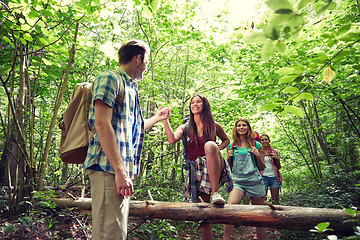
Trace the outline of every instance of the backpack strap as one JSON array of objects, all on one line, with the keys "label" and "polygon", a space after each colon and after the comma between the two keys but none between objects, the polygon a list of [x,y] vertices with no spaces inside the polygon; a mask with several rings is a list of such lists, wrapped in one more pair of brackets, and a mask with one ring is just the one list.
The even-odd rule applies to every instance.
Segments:
[{"label": "backpack strap", "polygon": [[182,138],[183,148],[183,152],[182,156],[186,159],[188,159],[187,147],[187,143],[189,140],[190,135],[189,132],[189,122],[186,122],[185,125],[184,134]]},{"label": "backpack strap", "polygon": [[[257,162],[256,157],[252,152],[251,154],[253,162],[253,165],[256,171],[257,170],[259,169],[257,165]],[[253,145],[256,149],[256,141],[254,138]]]},{"label": "backpack strap", "polygon": [[115,104],[119,104],[119,103],[123,102],[124,97],[125,93],[125,85],[124,81],[121,77],[120,73],[116,70],[111,70],[111,71],[116,73],[116,74],[119,78],[119,86],[118,93],[117,97],[116,102]]}]

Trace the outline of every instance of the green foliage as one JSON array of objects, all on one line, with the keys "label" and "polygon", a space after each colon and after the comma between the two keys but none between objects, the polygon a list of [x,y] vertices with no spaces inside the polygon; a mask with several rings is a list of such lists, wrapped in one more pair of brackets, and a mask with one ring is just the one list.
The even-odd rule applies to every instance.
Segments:
[{"label": "green foliage", "polygon": [[[134,1],[135,6],[124,1],[110,1],[105,4],[95,1],[77,1],[69,4],[52,2],[9,1],[8,8],[0,10],[0,17],[4,20],[1,29],[0,74],[1,78],[0,101],[1,124],[0,139],[1,149],[17,149],[12,154],[20,159],[24,158],[26,184],[20,184],[19,179],[15,180],[16,184],[29,186],[31,195],[19,200],[25,209],[56,207],[47,198],[55,192],[49,191],[36,191],[36,180],[45,152],[46,141],[51,141],[46,163],[46,173],[41,181],[50,186],[63,185],[90,184],[87,178],[83,183],[81,166],[64,165],[60,161],[57,151],[60,135],[58,128],[50,129],[50,123],[53,116],[58,93],[69,58],[69,50],[74,42],[76,49],[75,59],[60,107],[60,114],[68,103],[74,84],[86,81],[91,82],[100,72],[117,66],[116,50],[125,41],[132,38],[144,39],[151,47],[150,65],[143,80],[139,82],[140,101],[144,118],[152,116],[156,108],[163,105],[171,107],[172,111],[170,122],[174,130],[182,123],[183,116],[189,112],[189,98],[196,93],[201,93],[209,97],[215,120],[223,126],[229,137],[235,120],[239,117],[247,117],[256,131],[270,134],[272,147],[279,150],[284,180],[282,202],[289,205],[319,207],[347,207],[359,203],[360,133],[359,44],[360,40],[359,17],[359,4],[355,1],[303,0],[299,1],[279,0],[266,1],[267,11],[262,20],[239,25],[232,29],[223,21],[224,13],[217,15],[219,26],[209,24],[207,32],[198,25],[200,4],[189,0],[184,4],[174,0]],[[181,143],[168,145],[161,122],[146,132],[140,175],[135,178],[135,193],[133,199],[140,200],[149,199],[148,192],[158,201],[183,201],[183,184],[181,180]],[[156,238],[167,236],[156,224],[160,225],[174,234],[180,225],[165,221],[158,221],[142,230],[145,236]],[[7,145],[10,139],[23,134],[25,138],[23,146],[19,141],[12,145]],[[20,132],[11,127],[17,126],[13,120],[22,114]],[[73,39],[76,23],[80,23],[77,42]],[[15,105],[16,112],[11,111],[10,104]],[[34,180],[30,181],[30,173],[34,173]]]},{"label": "green foliage", "polygon": [[287,191],[283,193],[281,203],[285,205],[324,208],[347,208],[351,206],[356,206],[360,201],[359,187],[353,183],[360,180],[360,171],[350,172],[343,172],[339,171],[337,172],[328,172],[321,183],[309,182],[305,175],[302,179],[297,179],[298,184],[293,184],[287,187]]},{"label": "green foliage", "polygon": [[6,237],[11,231],[16,231],[16,229],[14,229],[14,225],[13,224],[9,224],[5,226],[1,226],[2,229]]},{"label": "green foliage", "polygon": [[176,228],[172,225],[170,221],[166,220],[152,220],[154,221],[150,221],[138,228],[136,232],[130,234],[131,237],[137,237],[137,239],[165,239],[169,239],[173,240],[178,239],[178,232]]}]

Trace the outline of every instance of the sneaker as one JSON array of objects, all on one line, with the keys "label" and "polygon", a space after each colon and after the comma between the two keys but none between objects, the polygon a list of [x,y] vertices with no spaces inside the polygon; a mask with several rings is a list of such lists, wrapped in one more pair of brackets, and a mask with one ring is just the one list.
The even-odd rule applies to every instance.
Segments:
[{"label": "sneaker", "polygon": [[224,205],[225,203],[225,201],[222,197],[218,192],[215,192],[212,196],[212,203],[215,204],[220,205]]}]

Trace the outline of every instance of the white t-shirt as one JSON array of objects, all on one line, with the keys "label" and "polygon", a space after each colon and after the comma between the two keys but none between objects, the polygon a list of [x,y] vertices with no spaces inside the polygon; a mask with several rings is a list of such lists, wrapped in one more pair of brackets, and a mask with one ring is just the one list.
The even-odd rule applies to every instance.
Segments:
[{"label": "white t-shirt", "polygon": [[276,176],[272,165],[271,158],[269,155],[266,155],[264,158],[265,164],[265,168],[263,172],[263,176],[270,177],[274,177]]}]

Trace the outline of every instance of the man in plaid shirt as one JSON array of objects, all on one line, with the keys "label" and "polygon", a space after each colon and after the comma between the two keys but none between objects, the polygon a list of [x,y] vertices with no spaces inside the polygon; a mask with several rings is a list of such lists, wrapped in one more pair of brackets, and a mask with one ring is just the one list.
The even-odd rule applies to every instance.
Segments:
[{"label": "man in plaid shirt", "polygon": [[[89,113],[89,125],[91,129],[96,128],[96,133],[88,148],[87,156],[83,165],[89,176],[91,183],[92,207],[92,240],[106,239],[113,240],[127,238],[127,226],[130,201],[130,196],[134,193],[132,180],[134,175],[139,173],[140,158],[145,131],[156,123],[169,117],[170,110],[161,106],[155,115],[145,121],[142,116],[139,101],[136,79],[141,80],[147,67],[150,50],[147,44],[139,40],[129,40],[119,50],[119,67],[114,71],[107,71],[101,74],[93,83],[92,102]],[[120,81],[124,82],[125,90],[123,102],[117,102]]]}]

